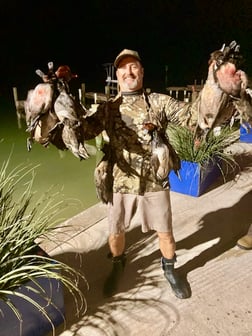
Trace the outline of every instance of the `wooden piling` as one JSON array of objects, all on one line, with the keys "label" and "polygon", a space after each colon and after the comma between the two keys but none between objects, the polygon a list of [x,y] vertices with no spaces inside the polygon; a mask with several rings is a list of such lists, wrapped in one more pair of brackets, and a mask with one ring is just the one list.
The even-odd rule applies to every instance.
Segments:
[{"label": "wooden piling", "polygon": [[22,127],[22,119],[25,119],[25,107],[24,109],[25,101],[23,100],[19,100],[18,98],[17,87],[13,87],[13,93],[14,101],[16,109],[17,120],[18,124],[18,128],[21,129]]}]

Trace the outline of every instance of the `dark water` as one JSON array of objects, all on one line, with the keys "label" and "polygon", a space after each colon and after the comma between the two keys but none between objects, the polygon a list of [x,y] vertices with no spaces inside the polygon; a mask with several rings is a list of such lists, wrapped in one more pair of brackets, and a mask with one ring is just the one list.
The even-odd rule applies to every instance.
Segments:
[{"label": "dark water", "polygon": [[18,128],[15,107],[10,103],[0,105],[0,161],[0,167],[6,161],[11,153],[10,165],[10,169],[22,163],[34,166],[40,165],[35,170],[36,174],[32,190],[37,192],[34,200],[42,194],[48,191],[50,187],[53,187],[53,191],[60,193],[60,198],[69,200],[66,208],[60,216],[66,219],[71,217],[98,202],[96,195],[93,179],[93,173],[95,165],[101,154],[100,152],[95,153],[95,141],[89,142],[90,147],[94,154],[87,160],[81,161],[68,151],[60,151],[53,146],[46,148],[35,142],[30,152],[28,152],[26,146],[26,139],[28,134],[25,130],[25,123],[23,122],[22,130]]}]

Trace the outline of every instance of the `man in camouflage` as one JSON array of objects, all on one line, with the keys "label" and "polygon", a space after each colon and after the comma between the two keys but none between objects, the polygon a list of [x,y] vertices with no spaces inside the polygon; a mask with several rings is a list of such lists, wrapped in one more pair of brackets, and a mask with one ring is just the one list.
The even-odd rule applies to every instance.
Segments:
[{"label": "man in camouflage", "polygon": [[154,93],[147,94],[143,88],[144,69],[139,55],[136,51],[125,49],[116,57],[114,64],[118,81],[119,89],[118,96],[101,105],[95,114],[85,118],[83,123],[85,138],[90,139],[105,130],[109,138],[109,143],[104,148],[105,157],[97,167],[95,173],[97,191],[102,201],[108,204],[109,239],[110,255],[112,262],[112,270],[107,279],[104,286],[104,295],[109,296],[115,292],[120,277],[124,269],[126,260],[125,251],[125,232],[129,227],[133,216],[137,214],[141,217],[142,232],[153,230],[157,232],[161,254],[161,263],[164,274],[174,293],[177,297],[182,299],[190,297],[190,285],[180,277],[174,267],[176,259],[175,248],[175,242],[172,230],[172,216],[170,200],[169,184],[167,178],[170,169],[179,170],[179,160],[169,144],[165,135],[168,123],[173,122],[199,131],[203,133],[216,126],[225,123],[232,116],[239,114],[245,115],[250,121],[251,111],[250,97],[246,92],[246,74],[235,67],[238,63],[233,60],[231,56],[239,53],[236,44],[226,49],[221,51],[212,57],[209,67],[208,78],[200,94],[193,103],[186,103],[178,101],[167,95]]}]

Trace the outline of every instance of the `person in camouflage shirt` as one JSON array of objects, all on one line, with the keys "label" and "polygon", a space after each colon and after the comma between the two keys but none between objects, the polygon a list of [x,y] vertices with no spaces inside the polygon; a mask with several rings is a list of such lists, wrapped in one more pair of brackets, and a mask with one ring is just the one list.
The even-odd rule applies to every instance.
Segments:
[{"label": "person in camouflage shirt", "polygon": [[161,263],[164,274],[174,293],[177,297],[182,299],[190,297],[190,287],[186,280],[181,278],[174,267],[176,259],[175,248],[175,242],[172,230],[172,214],[171,210],[168,174],[171,169],[178,170],[180,166],[179,159],[169,143],[166,134],[168,123],[176,123],[204,133],[213,127],[226,122],[232,116],[239,114],[246,115],[248,120],[252,116],[250,97],[246,92],[246,76],[244,72],[236,69],[236,63],[230,59],[230,54],[240,53],[236,44],[227,52],[223,51],[212,56],[209,66],[208,78],[202,90],[196,100],[192,103],[184,103],[164,94],[153,93],[147,94],[143,88],[144,69],[139,54],[135,50],[124,49],[116,58],[114,63],[119,87],[119,94],[114,98],[100,105],[96,113],[84,119],[83,124],[85,139],[90,139],[106,130],[110,142],[104,146],[104,157],[95,169],[95,179],[97,191],[101,201],[108,204],[109,239],[110,255],[112,262],[112,270],[104,284],[104,295],[111,296],[116,291],[119,280],[123,272],[126,260],[125,251],[125,231],[129,228],[132,218],[137,215],[141,220],[143,233],[152,230],[157,232],[161,254]]}]

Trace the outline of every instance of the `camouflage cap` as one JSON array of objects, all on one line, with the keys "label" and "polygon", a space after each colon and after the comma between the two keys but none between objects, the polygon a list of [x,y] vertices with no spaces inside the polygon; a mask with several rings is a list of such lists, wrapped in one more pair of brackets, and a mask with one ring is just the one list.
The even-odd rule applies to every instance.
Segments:
[{"label": "camouflage cap", "polygon": [[126,57],[133,57],[139,61],[141,62],[141,59],[137,51],[126,49],[125,49],[119,53],[114,62],[115,69],[116,68],[117,68],[121,60]]}]

